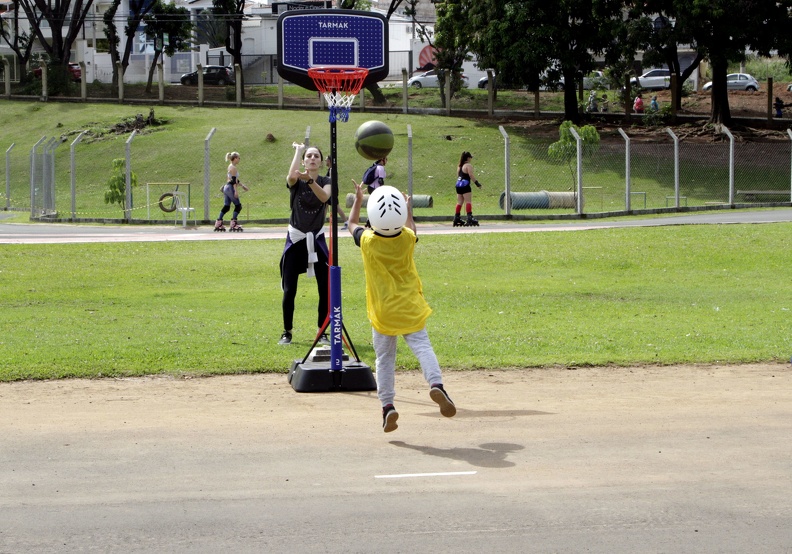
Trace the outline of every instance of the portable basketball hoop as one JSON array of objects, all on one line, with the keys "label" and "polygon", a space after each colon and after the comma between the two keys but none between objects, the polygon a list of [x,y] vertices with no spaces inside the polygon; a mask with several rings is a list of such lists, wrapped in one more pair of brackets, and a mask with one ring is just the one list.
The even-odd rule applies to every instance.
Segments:
[{"label": "portable basketball hoop", "polygon": [[[338,178],[339,158],[337,150],[337,120],[347,122],[352,104],[363,87],[380,81],[388,76],[388,21],[382,14],[358,10],[325,9],[321,10],[287,10],[278,17],[277,37],[278,47],[278,73],[283,79],[309,90],[316,90],[322,93],[330,110],[330,147],[333,164],[331,170],[331,243],[329,275],[329,313],[310,349],[313,351],[321,334],[329,329],[330,341],[330,360],[308,360],[310,353],[301,360],[295,360],[289,372],[289,382],[297,392],[316,392],[338,390],[352,390],[367,391],[376,390],[376,383],[371,368],[360,360],[349,336],[343,326],[341,284],[341,268],[338,261]],[[343,348],[345,342],[356,359],[345,361]]]},{"label": "portable basketball hoop", "polygon": [[344,122],[348,121],[351,106],[361,89],[369,71],[365,68],[319,67],[312,67],[307,70],[309,76],[313,81],[318,91],[323,94],[330,110],[330,123],[339,120]]}]

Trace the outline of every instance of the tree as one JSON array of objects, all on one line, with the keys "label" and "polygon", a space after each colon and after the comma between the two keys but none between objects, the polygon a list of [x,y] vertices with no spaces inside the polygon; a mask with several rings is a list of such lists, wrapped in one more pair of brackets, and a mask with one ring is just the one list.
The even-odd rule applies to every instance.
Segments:
[{"label": "tree", "polygon": [[152,10],[156,4],[157,0],[129,0],[129,11],[124,31],[125,38],[124,51],[121,61],[122,69],[125,71],[129,64],[129,60],[136,41],[136,37],[145,18]]},{"label": "tree", "polygon": [[444,2],[436,4],[437,16],[433,45],[436,51],[436,56],[442,106],[445,107],[445,87],[449,86],[452,96],[464,87],[462,80],[462,64],[471,58],[469,53],[470,49],[469,33],[458,22],[465,19],[465,15],[475,0],[445,0]]},{"label": "tree", "polygon": [[214,15],[211,10],[203,10],[198,14],[195,28],[196,40],[197,44],[206,44],[211,48],[217,48],[225,45],[228,34],[226,26],[223,20]]},{"label": "tree", "polygon": [[[193,26],[189,19],[189,11],[183,7],[176,7],[175,4],[166,3],[156,0],[155,5],[149,14],[144,17],[147,37],[154,40],[154,56],[149,71],[146,92],[150,94],[154,70],[160,57],[163,52],[169,56],[173,56],[176,52],[186,49],[190,43]],[[168,42],[164,44],[167,36]]]},{"label": "tree", "polygon": [[[244,14],[245,0],[212,0],[213,7],[211,13],[225,21],[227,32],[225,44],[226,50],[232,57],[234,66],[242,67],[242,22],[245,18]],[[235,79],[242,85],[244,84],[244,77],[241,70]],[[244,87],[243,85],[242,92],[244,97]]]},{"label": "tree", "polygon": [[[104,200],[106,204],[118,204],[122,209],[126,210],[126,177],[125,172],[126,164],[126,160],[122,158],[112,160],[113,171],[106,184],[108,189],[105,193]],[[134,172],[130,172],[130,183],[131,187],[137,186],[137,176]]]},{"label": "tree", "polygon": [[117,64],[120,60],[118,49],[120,43],[120,39],[115,21],[115,16],[122,0],[113,0],[108,8],[103,15],[103,21],[105,25],[104,30],[108,44],[108,49],[110,54],[112,69],[112,82],[113,86],[118,86],[118,79]]},{"label": "tree", "polygon": [[[0,36],[16,55],[20,69],[20,80],[24,82],[27,78],[27,65],[30,59],[32,50],[34,43],[33,37],[24,31],[20,31],[19,19],[19,3],[15,3],[13,9],[13,16],[8,20],[5,18],[0,18]],[[38,26],[39,21],[35,21],[35,25]]]},{"label": "tree", "polygon": [[575,84],[595,67],[595,57],[609,50],[622,25],[621,11],[624,3],[620,0],[479,0],[469,5],[464,16],[456,23],[471,35],[471,51],[477,55],[480,67],[494,67],[503,83],[526,84],[530,90],[537,90],[545,72],[545,80],[552,84],[564,76],[564,103],[565,119],[578,122],[580,118]]},{"label": "tree", "polygon": [[[53,85],[60,83],[68,84],[70,82],[68,68],[71,52],[74,42],[78,39],[86,17],[94,0],[62,0],[54,3],[48,0],[18,0],[21,7],[30,23],[33,34],[38,42],[46,53],[51,63],[50,68],[54,76]],[[47,26],[49,37],[41,30]],[[41,23],[46,22],[46,26]]]},{"label": "tree", "polygon": [[663,65],[678,77],[672,96],[676,109],[681,109],[682,94],[684,83],[693,73],[703,59],[701,52],[697,53],[692,63],[682,70],[679,58],[679,44],[692,44],[693,39],[681,5],[677,0],[646,0],[634,7],[630,12],[630,18],[635,23],[631,28],[633,41],[644,51],[643,62],[644,67]]},{"label": "tree", "polygon": [[572,134],[571,130],[573,127],[582,140],[582,156],[586,158],[592,158],[599,148],[600,138],[598,131],[593,125],[586,125],[579,128],[568,120],[562,123],[559,128],[559,140],[548,147],[548,157],[552,160],[562,163],[566,163],[570,172],[574,190],[576,167],[572,164],[577,158],[577,141]]},{"label": "tree", "polygon": [[764,0],[676,0],[675,7],[678,19],[690,34],[699,54],[709,59],[712,72],[711,107],[710,122],[730,126],[731,121],[726,80],[729,62],[744,61],[748,49],[761,56],[766,56],[779,46],[789,56],[786,37],[791,21],[790,16],[791,0],[768,1]]}]

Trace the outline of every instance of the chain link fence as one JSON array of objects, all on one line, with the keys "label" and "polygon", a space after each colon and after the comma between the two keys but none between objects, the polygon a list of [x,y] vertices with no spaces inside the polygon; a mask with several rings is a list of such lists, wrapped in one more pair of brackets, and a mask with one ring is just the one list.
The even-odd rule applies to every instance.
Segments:
[{"label": "chain link fence", "polygon": [[[394,127],[396,151],[406,154],[392,157],[386,168],[389,182],[420,198],[415,211],[418,220],[451,220],[456,202],[455,183],[458,158],[438,160],[439,142],[455,141],[460,151],[473,152],[476,177],[485,187],[473,190],[474,215],[486,219],[578,217],[597,214],[641,213],[718,207],[789,206],[792,187],[792,140],[769,142],[732,142],[726,129],[723,142],[700,143],[667,137],[632,137],[624,130],[621,137],[606,137],[591,151],[579,144],[562,160],[549,155],[552,140],[534,138],[526,128],[482,126],[463,135],[426,136],[419,126]],[[34,145],[5,145],[5,184],[0,204],[7,210],[29,210],[32,218],[77,221],[173,222],[173,192],[184,191],[198,221],[210,222],[221,198],[214,174],[220,170],[216,161],[212,170],[209,160],[223,156],[212,148],[213,128],[204,140],[182,145],[186,160],[195,167],[189,168],[190,179],[163,179],[159,173],[146,173],[157,153],[157,144],[149,136],[129,134],[124,142],[124,151],[111,153],[100,143],[79,144],[76,138],[69,149],[54,137],[43,137]],[[244,198],[242,220],[282,224],[289,216],[288,195],[252,192]],[[109,156],[119,161],[118,176],[125,184],[134,183],[122,204],[108,205],[103,202],[105,188],[85,177],[94,166],[111,167]],[[360,179],[365,163],[356,156],[339,165],[339,184]],[[279,189],[284,181],[283,168],[264,166],[258,180]],[[339,202],[343,208],[349,191],[342,186]],[[310,143],[312,132],[308,126],[303,141]]]}]

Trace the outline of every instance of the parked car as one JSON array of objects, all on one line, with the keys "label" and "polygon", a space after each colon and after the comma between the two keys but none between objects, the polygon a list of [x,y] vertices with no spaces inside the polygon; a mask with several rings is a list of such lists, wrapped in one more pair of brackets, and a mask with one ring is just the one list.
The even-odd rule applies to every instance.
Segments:
[{"label": "parked car", "polygon": [[[602,88],[609,89],[609,83],[603,71],[595,70],[583,77],[583,87],[585,90],[600,89]],[[562,75],[555,86],[549,86],[547,82],[547,77],[544,73],[541,78],[542,83],[538,89],[542,91],[551,90],[556,90],[563,91],[565,88],[565,79]]]},{"label": "parked car", "polygon": [[[430,87],[439,87],[439,83],[437,75],[437,70],[434,69],[412,77],[408,81],[408,86],[417,88]],[[462,74],[461,76],[464,88],[469,87],[468,78],[466,75]]]},{"label": "parked car", "polygon": [[[204,85],[217,85],[222,86],[235,84],[234,73],[232,68],[227,66],[222,66],[211,65],[203,67],[203,81]],[[198,71],[193,72],[182,75],[180,81],[182,85],[192,85],[194,86],[198,84]]]},{"label": "parked car", "polygon": [[651,69],[639,77],[630,78],[631,89],[640,88],[646,90],[661,90],[670,88],[671,73],[669,69]]},{"label": "parked car", "polygon": [[[734,73],[732,74],[728,74],[726,78],[727,90],[751,91],[751,92],[759,90],[759,84],[757,80],[749,74],[741,73]],[[709,91],[712,87],[712,80],[704,84],[703,89],[705,91]]]},{"label": "parked car", "polygon": [[[488,85],[488,76],[486,75],[479,79],[477,86],[480,89],[486,89]],[[497,88],[497,78],[495,81],[495,85]]]},{"label": "parked car", "polygon": [[[73,82],[80,82],[82,75],[80,65],[77,63],[68,63],[68,70],[71,76]],[[33,73],[36,78],[41,78],[42,72],[41,67],[37,67],[33,69]]]},{"label": "parked car", "polygon": [[[603,88],[610,88],[604,73],[601,71],[597,70],[591,72],[583,77],[583,89],[588,90]],[[559,84],[559,89],[564,90],[565,86],[565,82],[564,77],[561,77]]]}]

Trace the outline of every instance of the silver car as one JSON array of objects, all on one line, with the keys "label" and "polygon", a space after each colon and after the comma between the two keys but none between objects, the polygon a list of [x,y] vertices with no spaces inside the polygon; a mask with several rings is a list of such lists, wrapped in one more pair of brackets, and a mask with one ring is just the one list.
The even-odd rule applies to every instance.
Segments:
[{"label": "silver car", "polygon": [[[728,74],[726,78],[727,90],[732,90],[749,91],[753,92],[759,90],[759,83],[754,77],[749,74],[741,73],[735,73],[731,74]],[[704,84],[703,89],[705,91],[711,90],[712,86],[712,80]]]},{"label": "silver car", "polygon": [[653,69],[646,72],[639,77],[635,77],[630,80],[631,88],[641,88],[647,90],[662,90],[670,88],[671,73],[669,69]]},{"label": "silver car", "polygon": [[[412,77],[407,82],[408,86],[416,88],[431,87],[439,87],[439,83],[437,73],[434,69]],[[467,75],[462,74],[461,77],[463,85],[466,89],[469,85]]]}]

